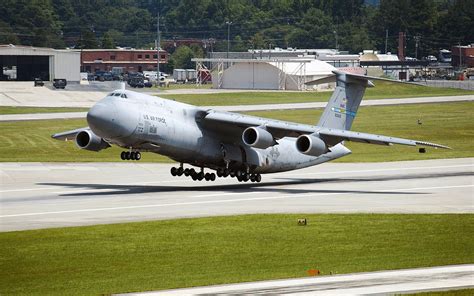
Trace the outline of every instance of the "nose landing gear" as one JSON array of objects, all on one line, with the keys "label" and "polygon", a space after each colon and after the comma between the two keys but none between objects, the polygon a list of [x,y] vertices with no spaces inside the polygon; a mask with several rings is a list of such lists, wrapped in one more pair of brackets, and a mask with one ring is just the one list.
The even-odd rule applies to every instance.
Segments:
[{"label": "nose landing gear", "polygon": [[137,161],[141,159],[141,153],[138,151],[123,151],[120,156],[122,160],[137,160]]}]

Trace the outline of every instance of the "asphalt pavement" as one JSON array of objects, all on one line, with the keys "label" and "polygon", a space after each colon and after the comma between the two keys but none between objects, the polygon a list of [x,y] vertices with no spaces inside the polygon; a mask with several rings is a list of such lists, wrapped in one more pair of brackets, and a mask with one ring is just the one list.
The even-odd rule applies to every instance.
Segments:
[{"label": "asphalt pavement", "polygon": [[474,213],[474,158],[377,163],[329,163],[301,170],[275,174],[263,175],[262,183],[240,183],[233,178],[219,179],[215,182],[198,182],[186,177],[172,177],[169,172],[172,165],[135,162],[103,163],[0,163],[1,186],[0,191],[0,231],[8,231],[43,228],[88,225],[178,218],[260,213]]},{"label": "asphalt pavement", "polygon": [[127,295],[160,296],[169,295],[382,295],[402,293],[414,293],[441,290],[452,290],[468,288],[474,288],[474,264],[458,265],[384,271],[328,276],[321,276],[293,279],[266,281],[182,289],[126,294]]}]

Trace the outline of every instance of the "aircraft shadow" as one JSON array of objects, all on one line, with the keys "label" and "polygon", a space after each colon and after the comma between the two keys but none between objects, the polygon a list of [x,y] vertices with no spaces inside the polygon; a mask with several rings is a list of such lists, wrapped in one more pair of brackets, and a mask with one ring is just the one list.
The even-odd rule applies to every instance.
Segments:
[{"label": "aircraft shadow", "polygon": [[422,192],[366,190],[323,189],[313,188],[315,189],[283,188],[281,186],[286,186],[335,183],[354,183],[375,182],[422,179],[454,177],[467,176],[473,176],[474,173],[468,172],[457,172],[453,173],[417,174],[360,178],[282,178],[277,181],[258,183],[241,183],[221,185],[215,185],[195,186],[165,186],[143,185],[98,184],[86,183],[40,183],[37,185],[57,186],[88,190],[99,190],[96,192],[89,192],[69,193],[61,194],[60,197],[76,197],[120,195],[130,195],[144,193],[190,192],[224,191],[222,193],[243,193],[247,192],[264,193],[304,194],[313,193],[376,194],[401,194],[405,195],[410,194],[427,194]]}]

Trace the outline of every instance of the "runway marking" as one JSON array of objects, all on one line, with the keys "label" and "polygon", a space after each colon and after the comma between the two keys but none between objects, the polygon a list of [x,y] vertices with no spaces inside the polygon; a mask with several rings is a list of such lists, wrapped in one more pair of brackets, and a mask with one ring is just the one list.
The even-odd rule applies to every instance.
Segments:
[{"label": "runway marking", "polygon": [[[181,206],[202,204],[225,203],[248,201],[270,200],[275,199],[282,199],[292,197],[302,197],[325,196],[335,195],[354,194],[349,192],[335,192],[333,193],[307,194],[297,195],[293,194],[291,195],[287,195],[267,197],[245,198],[238,199],[216,200],[189,202],[165,204],[160,204],[142,205],[118,207],[101,208],[83,209],[73,210],[57,211],[45,212],[29,213],[6,215],[1,215],[0,218],[18,217],[57,214],[77,213],[86,212],[111,211],[116,210],[136,209],[143,208],[169,207],[174,206]],[[474,187],[474,184],[470,184],[466,185],[450,186],[428,187],[411,188],[393,189],[377,190],[377,192],[406,191],[414,191],[436,189],[448,189],[459,188]]]},{"label": "runway marking", "polygon": [[53,190],[58,188],[56,187],[49,187],[45,188],[34,188],[20,189],[4,190],[0,190],[0,193],[17,192],[29,191],[46,190]]},{"label": "runway marking", "polygon": [[261,193],[263,192],[253,191],[251,192],[242,192],[228,193],[224,193],[218,194],[220,193],[210,194],[200,195],[192,196],[192,198],[209,197],[222,196],[239,195],[256,194]]}]

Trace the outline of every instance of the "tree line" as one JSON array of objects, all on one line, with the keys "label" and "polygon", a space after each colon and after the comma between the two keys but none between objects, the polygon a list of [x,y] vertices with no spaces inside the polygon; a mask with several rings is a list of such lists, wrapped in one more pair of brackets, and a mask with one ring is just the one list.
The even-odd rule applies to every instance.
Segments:
[{"label": "tree line", "polygon": [[0,43],[7,43],[58,48],[112,48],[116,46],[142,48],[152,48],[156,38],[157,18],[160,14],[160,29],[163,40],[167,40],[166,49],[172,53],[176,50],[173,40],[191,38],[202,40],[202,46],[181,50],[183,55],[203,55],[207,51],[226,51],[229,31],[231,51],[242,51],[272,47],[315,48],[336,48],[356,54],[365,49],[372,49],[384,52],[387,43],[387,51],[397,52],[398,32],[407,32],[407,54],[414,57],[417,46],[419,56],[433,54],[442,48],[448,48],[452,45],[474,43],[474,0],[381,0],[379,5],[368,5],[363,0],[145,0],[3,0],[0,9]]}]

